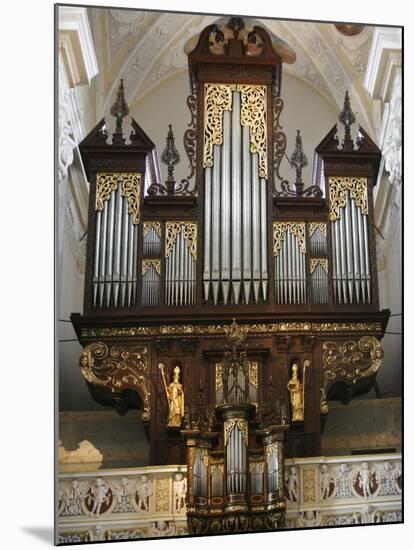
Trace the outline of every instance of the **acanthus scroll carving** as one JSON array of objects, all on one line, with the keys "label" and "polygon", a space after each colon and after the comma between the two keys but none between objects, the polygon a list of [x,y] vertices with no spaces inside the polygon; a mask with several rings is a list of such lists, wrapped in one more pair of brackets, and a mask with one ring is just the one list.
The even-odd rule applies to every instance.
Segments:
[{"label": "acanthus scroll carving", "polygon": [[346,192],[348,191],[351,199],[355,200],[355,205],[361,210],[362,214],[368,215],[367,177],[329,177],[329,201],[330,205],[329,209],[330,221],[334,221],[340,218],[341,214],[340,209],[346,207]]},{"label": "acanthus scroll carving", "polygon": [[321,389],[320,409],[323,414],[327,414],[328,410],[327,398],[328,390],[333,383],[340,380],[344,381],[348,384],[355,384],[362,378],[366,378],[375,375],[379,370],[384,353],[378,339],[373,336],[364,336],[358,342],[354,341],[347,341],[342,344],[331,341],[324,342],[322,347],[323,353],[323,385]]},{"label": "acanthus scroll carving", "polygon": [[142,419],[147,422],[150,418],[150,403],[148,359],[146,346],[138,346],[126,349],[117,345],[109,347],[103,342],[94,342],[85,346],[80,359],[80,368],[85,379],[90,383],[99,386],[106,387],[114,393],[118,393],[127,388],[135,390],[139,394],[142,400],[144,408],[142,414]]},{"label": "acanthus scroll carving", "polygon": [[132,215],[132,224],[138,224],[140,220],[140,204],[141,182],[141,173],[98,173],[96,181],[96,193],[95,210],[102,211],[104,207],[104,202],[110,199],[111,193],[117,189],[118,185],[122,184],[122,189],[121,194],[127,199],[128,205],[128,213]]}]

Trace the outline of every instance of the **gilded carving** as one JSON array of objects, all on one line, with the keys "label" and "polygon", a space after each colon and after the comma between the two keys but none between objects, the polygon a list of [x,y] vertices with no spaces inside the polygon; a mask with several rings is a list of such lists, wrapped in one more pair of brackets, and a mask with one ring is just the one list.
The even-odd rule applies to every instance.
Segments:
[{"label": "gilded carving", "polygon": [[186,244],[194,260],[197,260],[197,224],[193,222],[178,221],[166,222],[166,233],[165,256],[166,258],[170,256],[171,252],[175,245],[178,235],[181,230],[186,243]]},{"label": "gilded carving", "polygon": [[148,234],[151,229],[153,229],[157,235],[161,238],[161,222],[153,221],[145,221],[143,225],[143,231],[144,237]]},{"label": "gilded carving", "polygon": [[301,383],[298,377],[298,366],[295,362],[292,367],[292,377],[289,381],[287,387],[290,394],[291,405],[292,413],[292,421],[304,421],[305,393],[305,385],[306,369],[310,364],[309,360],[305,360],[303,370],[303,379]]},{"label": "gilded carving", "polygon": [[363,214],[368,215],[368,209],[367,178],[363,177],[329,177],[329,192],[330,214],[330,220],[334,221],[340,218],[340,209],[345,207],[346,203],[346,191],[349,191],[350,197],[355,201],[355,205],[359,208]]},{"label": "gilded carving", "polygon": [[304,255],[306,252],[305,223],[305,222],[273,222],[273,255],[277,257],[281,248],[282,242],[285,238],[287,229],[293,234],[293,235],[297,237],[298,243],[301,250]]},{"label": "gilded carving", "polygon": [[[220,336],[225,335],[224,325],[201,325],[183,324],[181,325],[142,326],[126,327],[106,327],[96,328],[82,327],[81,332],[81,338],[117,337],[121,338],[143,336],[141,337],[156,336],[176,337],[189,336]],[[282,322],[276,323],[246,324],[242,325],[249,331],[249,335],[266,334],[303,333],[315,332],[324,333],[348,333],[369,332],[382,334],[382,327],[380,322],[374,322],[370,323],[364,322],[325,323],[315,322]]]},{"label": "gilded carving", "polygon": [[215,366],[215,389],[216,391],[223,387],[224,368],[224,364],[222,363],[216,363]]},{"label": "gilded carving", "polygon": [[161,272],[161,261],[158,259],[144,259],[142,262],[142,275],[145,275],[148,270],[151,266],[155,269],[156,273],[160,276]]},{"label": "gilded carving", "polygon": [[231,111],[232,107],[232,91],[241,91],[241,108],[240,121],[241,125],[249,127],[250,133],[250,153],[257,153],[259,158],[259,176],[267,179],[267,161],[266,94],[266,87],[259,85],[247,85],[205,84],[204,113],[205,111],[203,167],[213,167],[213,151],[214,145],[221,145],[223,141],[223,114],[224,110]]},{"label": "gilded carving", "polygon": [[328,273],[328,259],[324,258],[311,258],[310,263],[310,273],[313,273],[318,265],[320,265],[325,272]]},{"label": "gilded carving", "polygon": [[350,384],[355,384],[361,378],[365,378],[376,374],[380,367],[382,360],[384,354],[380,343],[376,337],[372,336],[364,336],[358,342],[354,341],[348,341],[342,344],[331,341],[324,342],[322,347],[323,351],[323,385],[321,389],[320,409],[323,414],[328,413],[327,394],[329,387],[333,381],[340,377],[344,378]]},{"label": "gilded carving", "polygon": [[111,193],[117,189],[119,184],[122,184],[121,194],[127,199],[128,205],[128,213],[132,215],[132,224],[138,224],[140,220],[140,204],[141,182],[141,173],[98,173],[96,180],[96,193],[95,210],[102,211],[104,207],[104,202],[109,200]]},{"label": "gilded carving", "polygon": [[223,141],[223,112],[226,110],[231,110],[232,104],[232,87],[224,84],[205,84],[204,103],[204,113],[205,118],[204,125],[204,148],[203,163],[204,167],[209,167],[213,166],[213,149],[214,145],[221,145]]},{"label": "gilded carving", "polygon": [[309,236],[311,237],[318,228],[322,234],[323,234],[326,239],[327,233],[326,223],[322,222],[310,222],[309,225]]},{"label": "gilded carving", "polygon": [[241,432],[242,433],[243,441],[246,447],[248,447],[248,425],[246,420],[242,418],[233,418],[227,419],[224,423],[224,446],[226,446],[231,433],[236,425],[237,425]]},{"label": "gilded carving", "polygon": [[108,387],[114,393],[118,393],[125,388],[131,388],[137,391],[142,399],[144,407],[142,418],[145,422],[150,419],[150,399],[147,354],[147,348],[144,346],[136,346],[128,350],[119,346],[113,346],[109,348],[104,342],[94,342],[85,346],[80,359],[80,366],[83,376],[89,383],[101,386]]},{"label": "gilded carving", "polygon": [[267,150],[266,127],[266,87],[257,85],[251,86],[237,85],[237,89],[241,91],[241,122],[242,126],[247,126],[250,130],[250,150],[252,154],[257,153],[259,158],[259,177],[267,179]]}]

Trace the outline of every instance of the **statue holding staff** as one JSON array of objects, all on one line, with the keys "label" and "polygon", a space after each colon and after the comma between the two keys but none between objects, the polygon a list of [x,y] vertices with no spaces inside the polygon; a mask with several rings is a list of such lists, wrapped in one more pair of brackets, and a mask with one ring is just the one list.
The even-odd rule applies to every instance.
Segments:
[{"label": "statue holding staff", "polygon": [[164,370],[164,365],[160,363],[159,366],[163,380],[166,395],[169,409],[168,412],[168,416],[167,427],[180,427],[181,425],[184,414],[184,393],[182,385],[179,381],[180,368],[176,366],[173,371],[173,380],[167,387]]},{"label": "statue holding staff", "polygon": [[292,367],[292,377],[289,381],[287,387],[290,393],[291,404],[292,412],[292,421],[304,421],[304,403],[305,377],[306,369],[310,364],[309,360],[305,360],[304,364],[303,373],[303,383],[301,383],[298,377],[298,366],[295,362]]}]

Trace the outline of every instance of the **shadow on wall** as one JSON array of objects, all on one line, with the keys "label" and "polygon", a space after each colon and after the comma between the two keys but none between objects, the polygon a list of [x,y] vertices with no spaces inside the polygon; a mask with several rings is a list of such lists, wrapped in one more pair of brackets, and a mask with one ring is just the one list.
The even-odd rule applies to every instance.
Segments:
[{"label": "shadow on wall", "polygon": [[141,411],[129,411],[121,417],[115,410],[102,411],[62,412],[59,416],[59,439],[58,443],[59,472],[66,472],[89,471],[99,469],[135,467],[149,465],[149,445],[141,419]]}]

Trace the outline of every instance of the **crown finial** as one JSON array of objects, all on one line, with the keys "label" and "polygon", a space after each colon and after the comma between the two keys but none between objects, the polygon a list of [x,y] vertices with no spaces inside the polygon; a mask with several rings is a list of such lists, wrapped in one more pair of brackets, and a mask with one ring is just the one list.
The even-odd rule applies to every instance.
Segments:
[{"label": "crown finial", "polygon": [[116,100],[112,106],[110,111],[111,115],[115,117],[116,121],[116,129],[113,135],[113,144],[125,144],[125,137],[123,133],[122,127],[122,123],[123,119],[129,114],[129,109],[127,104],[125,100],[124,90],[123,79],[120,79],[120,84],[117,92],[117,96]]}]

